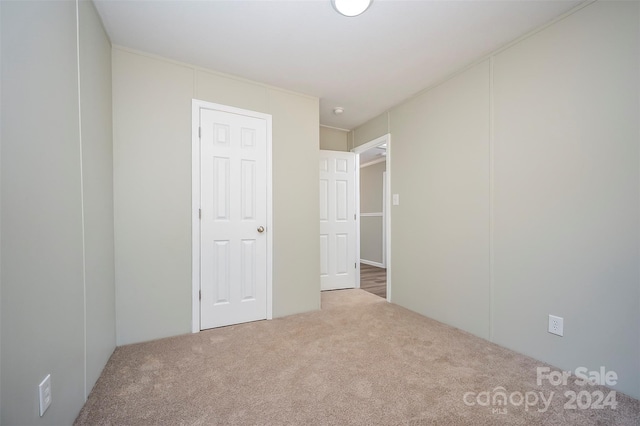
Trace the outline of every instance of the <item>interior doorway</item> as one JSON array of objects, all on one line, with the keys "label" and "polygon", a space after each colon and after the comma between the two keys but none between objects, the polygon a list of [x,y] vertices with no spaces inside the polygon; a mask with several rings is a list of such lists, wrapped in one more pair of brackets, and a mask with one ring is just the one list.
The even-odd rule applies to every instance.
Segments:
[{"label": "interior doorway", "polygon": [[391,301],[390,246],[390,208],[391,204],[389,192],[390,184],[390,135],[388,134],[352,149],[354,153],[358,155],[359,170],[356,190],[359,221],[358,237],[359,241],[358,255],[360,266],[359,287],[365,290]]}]

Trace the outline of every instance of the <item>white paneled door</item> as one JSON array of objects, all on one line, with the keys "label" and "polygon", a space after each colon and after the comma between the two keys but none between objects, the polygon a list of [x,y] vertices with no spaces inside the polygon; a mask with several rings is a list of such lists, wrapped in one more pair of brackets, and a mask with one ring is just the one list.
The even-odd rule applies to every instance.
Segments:
[{"label": "white paneled door", "polygon": [[356,254],[357,241],[356,200],[356,154],[348,152],[326,151],[320,150],[320,251],[321,289],[326,290],[350,288],[355,288],[357,267]]},{"label": "white paneled door", "polygon": [[200,260],[200,328],[204,329],[258,320],[267,319],[267,261],[268,255],[267,232],[267,192],[268,188],[267,169],[267,143],[269,124],[267,119],[212,109],[200,108]]}]

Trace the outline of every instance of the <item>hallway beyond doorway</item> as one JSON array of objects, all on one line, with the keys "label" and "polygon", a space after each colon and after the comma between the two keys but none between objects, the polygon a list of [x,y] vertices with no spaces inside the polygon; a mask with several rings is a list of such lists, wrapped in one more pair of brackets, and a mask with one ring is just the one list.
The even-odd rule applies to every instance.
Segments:
[{"label": "hallway beyond doorway", "polygon": [[361,269],[360,287],[361,289],[385,299],[387,296],[386,269],[361,263],[360,265]]}]

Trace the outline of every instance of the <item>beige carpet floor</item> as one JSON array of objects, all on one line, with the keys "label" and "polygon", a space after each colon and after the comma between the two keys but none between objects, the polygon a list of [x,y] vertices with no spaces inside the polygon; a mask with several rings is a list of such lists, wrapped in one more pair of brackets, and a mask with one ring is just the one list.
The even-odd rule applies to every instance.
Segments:
[{"label": "beige carpet floor", "polygon": [[[361,290],[344,290],[322,293],[322,311],[216,329],[198,333],[117,348],[108,363],[76,421],[76,425],[438,425],[640,425],[640,401],[616,393],[617,407],[565,409],[565,392],[602,392],[606,396],[611,390],[602,387],[578,386],[570,378],[568,386],[553,386],[546,381],[540,387],[536,382],[536,369],[544,364],[409,311]],[[490,401],[503,390],[510,398],[504,406]],[[551,401],[546,412],[542,400],[534,405],[533,394]],[[521,398],[529,398],[530,406],[523,402]],[[588,399],[584,396],[581,402],[584,407]]]}]

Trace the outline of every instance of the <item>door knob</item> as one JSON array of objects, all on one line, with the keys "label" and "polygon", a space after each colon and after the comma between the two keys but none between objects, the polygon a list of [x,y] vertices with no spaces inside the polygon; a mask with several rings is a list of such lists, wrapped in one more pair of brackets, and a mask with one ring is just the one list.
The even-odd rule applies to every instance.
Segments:
[{"label": "door knob", "polygon": [[257,230],[259,233],[263,233],[265,229],[263,226],[259,226],[257,229]]}]

